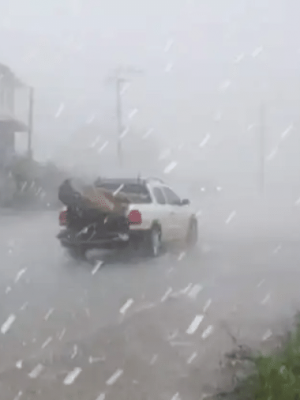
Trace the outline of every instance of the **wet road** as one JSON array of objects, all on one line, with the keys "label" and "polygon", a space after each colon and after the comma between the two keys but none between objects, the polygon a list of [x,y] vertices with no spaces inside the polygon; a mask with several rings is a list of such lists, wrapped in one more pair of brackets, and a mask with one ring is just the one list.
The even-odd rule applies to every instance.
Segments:
[{"label": "wet road", "polygon": [[0,383],[1,399],[41,399],[104,400],[129,399],[133,400],[170,399],[195,400],[231,383],[231,376],[219,365],[225,353],[234,347],[232,335],[240,342],[256,347],[272,347],[277,336],[291,325],[294,313],[299,309],[300,247],[300,210],[293,204],[246,201],[235,200],[209,201],[199,215],[201,247],[189,255],[175,250],[155,260],[128,259],[124,262],[116,261],[97,270],[89,263],[77,263],[67,257],[56,241],[57,225],[57,213],[28,213],[16,215],[1,215],[0,240],[0,302]]}]

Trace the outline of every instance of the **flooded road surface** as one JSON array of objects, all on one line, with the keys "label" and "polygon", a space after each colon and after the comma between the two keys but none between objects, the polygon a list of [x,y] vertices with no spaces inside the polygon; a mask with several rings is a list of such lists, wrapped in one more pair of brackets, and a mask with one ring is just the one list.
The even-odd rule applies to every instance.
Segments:
[{"label": "flooded road surface", "polygon": [[236,200],[213,202],[199,213],[200,246],[197,250],[189,254],[177,250],[154,260],[127,259],[123,262],[117,260],[99,267],[70,259],[60,247],[55,237],[57,230],[57,214],[53,212],[43,213],[6,214],[0,216],[0,305],[0,388],[2,400],[21,399],[116,400],[121,399],[142,400],[198,400],[213,392],[230,386],[232,377],[223,367],[224,354],[234,348],[236,342],[259,348],[272,347],[278,335],[291,326],[293,316],[299,308],[300,254],[300,210],[293,204],[244,203],[241,207]]}]

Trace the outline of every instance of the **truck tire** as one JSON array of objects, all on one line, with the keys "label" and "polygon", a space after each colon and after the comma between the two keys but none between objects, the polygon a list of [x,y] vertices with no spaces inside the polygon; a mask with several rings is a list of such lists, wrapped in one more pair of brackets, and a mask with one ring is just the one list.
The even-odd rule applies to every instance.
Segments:
[{"label": "truck tire", "polygon": [[82,260],[80,261],[86,260],[85,254],[86,252],[84,248],[78,247],[68,247],[67,250],[70,257],[76,260]]},{"label": "truck tire", "polygon": [[145,240],[145,252],[147,256],[154,258],[159,256],[161,251],[162,246],[161,237],[161,230],[159,226],[156,225],[151,228],[151,230],[146,233]]},{"label": "truck tire", "polygon": [[196,247],[198,240],[198,224],[196,218],[192,218],[190,221],[186,237],[186,244],[189,249],[192,249]]}]

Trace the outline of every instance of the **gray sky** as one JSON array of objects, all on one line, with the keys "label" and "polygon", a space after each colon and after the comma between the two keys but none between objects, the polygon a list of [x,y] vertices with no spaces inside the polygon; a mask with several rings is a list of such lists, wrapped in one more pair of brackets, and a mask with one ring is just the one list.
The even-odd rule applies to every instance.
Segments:
[{"label": "gray sky", "polygon": [[[2,1],[0,23],[0,47],[1,61],[7,63],[24,79],[36,86],[36,102],[35,151],[40,157],[52,156],[57,150],[59,144],[67,140],[72,132],[94,115],[98,121],[114,124],[114,88],[104,81],[118,65],[132,65],[144,70],[143,75],[132,79],[132,84],[123,96],[125,123],[128,113],[137,107],[138,112],[131,123],[138,129],[153,127],[157,138],[164,144],[183,141],[200,142],[209,131],[213,140],[209,143],[221,143],[222,152],[215,156],[210,151],[212,162],[216,163],[221,156],[243,152],[255,162],[248,146],[255,146],[255,140],[246,136],[248,126],[257,122],[260,102],[268,103],[269,125],[267,151],[270,152],[280,138],[280,134],[292,123],[297,123],[300,106],[299,68],[300,56],[299,22],[297,18],[298,5],[295,1],[271,0],[252,1],[248,0],[213,0],[209,2],[201,0],[156,0],[148,2],[133,0],[79,0],[57,1],[17,0],[6,2]],[[54,117],[63,104],[63,110],[58,118]]]}]

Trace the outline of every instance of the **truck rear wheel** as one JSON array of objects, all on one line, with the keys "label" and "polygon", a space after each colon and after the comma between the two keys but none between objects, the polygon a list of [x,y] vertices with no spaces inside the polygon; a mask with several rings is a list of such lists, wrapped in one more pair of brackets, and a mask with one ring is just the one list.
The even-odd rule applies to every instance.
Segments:
[{"label": "truck rear wheel", "polygon": [[155,258],[153,257],[158,257],[161,251],[162,246],[161,237],[161,229],[157,225],[153,226],[151,230],[146,233],[145,242],[145,249],[146,255]]}]

